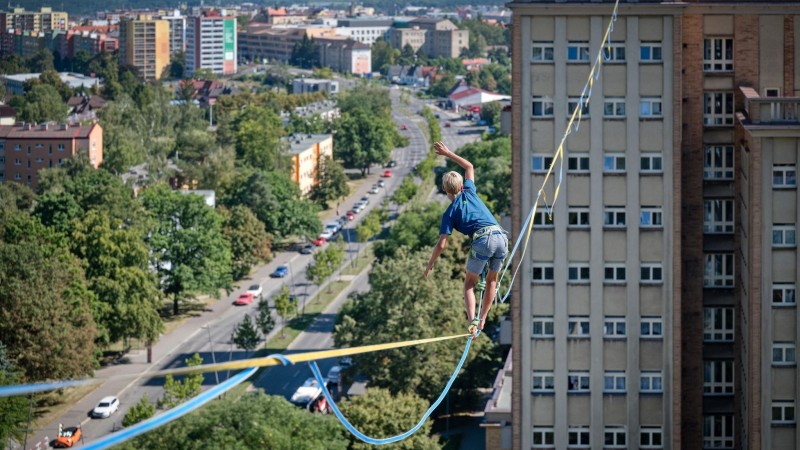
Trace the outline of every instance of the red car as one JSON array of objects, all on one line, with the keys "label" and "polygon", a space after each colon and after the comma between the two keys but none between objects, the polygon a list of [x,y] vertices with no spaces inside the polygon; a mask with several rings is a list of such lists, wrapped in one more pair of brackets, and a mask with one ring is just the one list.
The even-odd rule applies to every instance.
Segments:
[{"label": "red car", "polygon": [[235,300],[234,304],[238,306],[242,306],[251,304],[253,302],[254,298],[253,294],[249,293],[243,293]]},{"label": "red car", "polygon": [[392,174],[391,170],[385,170],[382,177],[387,178],[392,176]]},{"label": "red car", "polygon": [[447,128],[451,127],[452,124],[450,122],[446,122],[445,125],[446,129]]},{"label": "red car", "polygon": [[326,238],[320,236],[315,240],[312,241],[312,244],[316,246],[320,246],[324,245],[327,241]]},{"label": "red car", "polygon": [[406,124],[402,124],[401,129],[402,130],[408,130],[408,128]]},{"label": "red car", "polygon": [[67,448],[71,447],[77,443],[82,440],[82,431],[80,427],[70,427],[62,429],[59,434],[53,446],[56,448]]},{"label": "red car", "polygon": [[352,211],[347,211],[346,213],[346,217],[347,217],[349,221],[353,221],[355,219],[356,215],[357,214]]}]

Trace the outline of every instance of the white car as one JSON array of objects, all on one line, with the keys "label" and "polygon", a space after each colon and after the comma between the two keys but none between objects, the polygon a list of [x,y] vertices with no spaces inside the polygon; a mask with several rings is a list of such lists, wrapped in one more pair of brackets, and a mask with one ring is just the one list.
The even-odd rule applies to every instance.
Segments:
[{"label": "white car", "polygon": [[106,397],[102,398],[95,408],[91,412],[91,417],[103,418],[107,418],[119,409],[119,401],[117,397],[111,396]]},{"label": "white car", "polygon": [[325,229],[327,230],[331,229],[334,234],[341,230],[341,223],[338,221],[330,221],[332,222],[328,222],[325,226]]},{"label": "white car", "polygon": [[258,284],[254,284],[249,287],[246,292],[250,294],[252,294],[255,299],[259,299],[261,297],[263,290],[262,286]]},{"label": "white car", "polygon": [[329,383],[337,385],[341,383],[341,366],[336,365],[329,370],[326,378]]},{"label": "white car", "polygon": [[326,229],[321,233],[319,234],[319,238],[323,238],[327,241],[328,240],[330,240],[333,235],[334,234],[332,230],[328,229]]},{"label": "white car", "polygon": [[373,186],[368,192],[371,194],[378,194],[380,191],[379,187],[376,185],[377,186]]},{"label": "white car", "polygon": [[[309,409],[314,400],[316,400],[322,393],[322,389],[317,382],[315,378],[308,378],[303,385],[298,388],[292,396],[290,400],[291,403],[304,408]],[[328,383],[326,382],[326,388]]]}]

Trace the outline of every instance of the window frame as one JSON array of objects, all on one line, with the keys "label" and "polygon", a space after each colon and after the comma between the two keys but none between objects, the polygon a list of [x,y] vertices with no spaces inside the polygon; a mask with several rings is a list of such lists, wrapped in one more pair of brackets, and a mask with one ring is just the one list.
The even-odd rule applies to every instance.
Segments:
[{"label": "window frame", "polygon": [[[554,284],[554,265],[551,263],[533,263],[531,271],[532,269],[531,277],[532,283],[545,284]],[[537,269],[540,270],[542,275],[539,279],[535,278],[535,273]],[[548,271],[550,276],[548,278]]]},{"label": "window frame", "polygon": [[569,449],[591,448],[591,434],[589,426],[572,426],[568,428],[568,439],[567,444]]},{"label": "window frame", "polygon": [[[555,432],[553,427],[532,427],[532,440],[531,442],[532,448],[553,448],[555,439],[554,441]],[[537,444],[537,434],[539,438],[539,442]]]},{"label": "window frame", "polygon": [[663,118],[663,102],[662,97],[640,97],[640,105],[639,112],[640,118],[650,119],[655,118]]},{"label": "window frame", "polygon": [[733,199],[727,198],[706,198],[704,202],[703,230],[705,234],[733,234],[735,225],[735,204]]},{"label": "window frame", "polygon": [[[730,37],[705,37],[703,43],[703,71],[707,73],[722,72],[732,72],[734,68],[733,64],[734,58],[734,39]],[[720,58],[716,57],[715,52],[717,49],[715,44],[720,44]]]},{"label": "window frame", "polygon": [[[645,174],[659,174],[663,173],[663,154],[659,152],[647,152],[640,154],[640,173]],[[645,162],[647,160],[649,168],[644,168]],[[653,168],[657,160],[659,168]]]},{"label": "window frame", "polygon": [[[663,317],[657,316],[643,316],[640,320],[640,339],[646,339],[651,340],[663,339],[664,332]],[[656,325],[659,329],[659,333],[655,335]],[[643,325],[647,327],[646,332],[642,329]]]},{"label": "window frame", "polygon": [[[532,118],[539,119],[548,119],[554,117],[554,102],[552,98],[548,96],[534,96],[532,99]],[[539,110],[542,111],[538,114],[536,113],[537,109],[537,103],[541,104],[540,105]]]},{"label": "window frame", "polygon": [[[793,367],[797,365],[796,346],[794,342],[778,341],[773,341],[772,348],[771,365],[781,367]],[[781,352],[780,360],[776,360],[775,355],[776,357],[775,351],[777,350]]]},{"label": "window frame", "polygon": [[[532,321],[531,337],[534,339],[552,339],[555,337],[554,332],[555,324],[553,316],[533,316]],[[536,330],[537,325],[540,325],[542,330],[539,334]],[[548,329],[549,327],[551,330],[548,334]]]},{"label": "window frame", "polygon": [[[590,60],[590,46],[588,41],[569,41],[567,45],[567,63],[588,63]],[[576,52],[574,56],[572,54],[573,50]]]},{"label": "window frame", "polygon": [[626,47],[624,42],[612,42],[610,43],[606,42],[602,47],[602,51],[604,62],[611,63],[622,63],[626,62]]},{"label": "window frame", "polygon": [[603,172],[609,174],[625,174],[627,165],[626,162],[626,157],[624,153],[612,152],[614,153],[605,153],[603,156]]},{"label": "window frame", "polygon": [[[627,319],[623,316],[606,316],[604,318],[603,335],[604,339],[627,339]],[[610,328],[611,333],[608,332]],[[621,333],[620,330],[620,324],[621,326]]]},{"label": "window frame", "polygon": [[[720,415],[704,415],[703,420],[703,448],[728,449],[734,448],[733,415],[718,414]],[[717,435],[714,431],[720,429],[722,430],[722,435]]]},{"label": "window frame", "polygon": [[735,385],[734,360],[729,359],[710,359],[704,361],[703,396],[730,396],[734,395]]},{"label": "window frame", "polygon": [[[796,306],[796,284],[790,283],[773,283],[772,288],[772,305],[779,307],[792,307]],[[791,292],[791,301],[784,301],[785,298],[787,298],[789,292]],[[776,291],[780,293],[780,301],[776,301]]]},{"label": "window frame", "polygon": [[[550,63],[554,62],[554,43],[551,41],[532,41],[531,56],[531,63]],[[536,58],[536,51],[540,49],[541,58],[539,59]],[[548,48],[549,50],[549,59],[547,58],[548,54]]]},{"label": "window frame", "polygon": [[[567,108],[567,118],[572,117],[573,112],[575,108],[577,108],[581,101],[580,97],[568,97]],[[589,117],[589,113],[590,111],[588,99],[585,99],[581,111],[577,117]]]},{"label": "window frame", "polygon": [[[795,189],[797,186],[797,174],[796,165],[792,164],[773,164],[772,171],[772,187],[775,189]],[[776,184],[776,175],[780,172],[780,182]]]},{"label": "window frame", "polygon": [[[567,282],[570,284],[588,284],[590,281],[590,266],[588,262],[582,262],[578,263],[568,263],[568,273]],[[574,270],[575,277],[573,277],[573,272]]]},{"label": "window frame", "polygon": [[618,229],[627,227],[627,219],[625,207],[605,207],[603,213],[603,227],[606,229]]},{"label": "window frame", "polygon": [[[627,377],[625,371],[605,371],[603,381],[603,394],[623,394],[627,393]],[[609,387],[609,380],[611,383],[611,387]],[[622,386],[620,388],[620,380]]]},{"label": "window frame", "polygon": [[[568,209],[568,228],[590,228],[590,209],[581,207],[572,207]],[[577,219],[577,223],[571,223],[573,217]],[[582,219],[586,219],[584,224]]]},{"label": "window frame", "polygon": [[[640,429],[640,442],[639,449],[659,449],[663,448],[663,427],[647,426],[642,426]],[[658,443],[653,443],[657,436]]]},{"label": "window frame", "polygon": [[708,145],[704,147],[704,180],[716,181],[723,180],[734,180],[735,157],[733,145]]},{"label": "window frame", "polygon": [[[546,174],[555,158],[552,154],[537,153],[532,155],[531,156],[531,173],[542,174]],[[537,162],[541,162],[541,168],[537,168]]]},{"label": "window frame", "polygon": [[[651,263],[640,263],[640,284],[662,284],[664,276],[663,264],[658,262]],[[648,278],[644,276],[647,272]]]},{"label": "window frame", "polygon": [[[532,371],[532,381],[531,392],[537,394],[543,394],[554,393],[555,389],[554,372],[550,371]],[[541,386],[537,388],[537,380],[538,380]]]},{"label": "window frame", "polygon": [[[703,280],[705,288],[731,288],[735,287],[735,261],[733,253],[704,253],[704,271]],[[721,266],[718,271],[718,266]]]},{"label": "window frame", "polygon": [[587,339],[591,337],[591,326],[589,316],[569,316],[568,319],[567,339]]},{"label": "window frame", "polygon": [[[590,373],[587,371],[568,371],[567,394],[576,394],[591,393],[591,382]],[[577,386],[577,389],[573,389],[572,386]],[[573,384],[572,381],[576,381],[578,383]]]},{"label": "window frame", "polygon": [[[590,173],[590,158],[587,153],[584,155],[571,155],[567,157],[567,174],[583,174]],[[576,169],[571,168],[571,166],[574,162]],[[586,169],[583,168],[584,162]]]},{"label": "window frame", "polygon": [[533,225],[542,228],[554,228],[554,215],[545,210],[537,210],[533,217]]},{"label": "window frame", "polygon": [[732,91],[708,91],[703,93],[703,124],[707,127],[724,127],[733,126],[734,122],[735,109],[734,96]]},{"label": "window frame", "polygon": [[[627,282],[626,264],[622,263],[605,263],[604,266],[604,284],[623,284]],[[611,278],[608,277],[609,273],[609,270],[611,270],[612,276]]]},{"label": "window frame", "polygon": [[718,306],[720,307],[703,307],[703,342],[709,343],[720,342],[726,343],[735,341],[735,309],[731,307]]},{"label": "window frame", "polygon": [[604,449],[617,448],[627,448],[627,431],[624,426],[606,426],[604,429],[604,438],[603,447]]},{"label": "window frame", "polygon": [[[605,97],[604,102],[603,117],[610,119],[621,119],[626,117],[626,101],[625,97]],[[611,113],[609,113],[609,105],[611,108]],[[621,111],[619,110],[621,105]]]},{"label": "window frame", "polygon": [[[793,224],[773,224],[772,229],[772,248],[797,248],[797,235],[796,226]],[[779,242],[776,242],[776,233],[779,233],[780,237]]]},{"label": "window frame", "polygon": [[[661,42],[644,41],[640,43],[640,63],[663,63],[663,46]],[[646,48],[648,52],[648,56],[644,56],[644,52]],[[658,53],[658,57],[656,59],[656,53]]]},{"label": "window frame", "polygon": [[[771,425],[791,425],[796,424],[796,408],[794,400],[774,400],[771,405]],[[780,417],[776,419],[776,411]]]},{"label": "window frame", "polygon": [[[663,228],[663,211],[661,207],[642,207],[640,210],[640,222],[639,224],[640,228],[655,229],[659,229]],[[645,214],[649,217],[648,223],[644,223]]]}]

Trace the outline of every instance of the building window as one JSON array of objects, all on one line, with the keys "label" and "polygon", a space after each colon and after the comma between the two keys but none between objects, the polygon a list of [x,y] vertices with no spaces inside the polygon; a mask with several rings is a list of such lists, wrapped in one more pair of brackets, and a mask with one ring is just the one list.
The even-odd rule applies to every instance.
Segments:
[{"label": "building window", "polygon": [[22,163],[21,159],[17,158],[14,159],[14,164],[18,166],[22,165]]},{"label": "building window", "polygon": [[662,393],[663,391],[662,373],[654,371],[642,371],[640,381],[640,393]]},{"label": "building window", "polygon": [[568,173],[588,173],[590,170],[590,156],[569,156],[567,159],[567,167]]},{"label": "building window", "polygon": [[604,227],[611,228],[624,228],[626,225],[626,213],[624,208],[606,208],[604,211]]},{"label": "building window", "polygon": [[573,449],[586,448],[590,448],[590,431],[588,427],[569,427],[568,432],[568,448]]},{"label": "building window", "polygon": [[532,338],[554,338],[554,319],[551,317],[533,317],[532,324]]},{"label": "building window", "polygon": [[532,448],[551,448],[554,444],[554,428],[534,427],[533,430],[533,435]]},{"label": "building window", "polygon": [[704,179],[709,180],[732,180],[734,176],[734,163],[733,146],[727,145],[723,146],[709,146],[705,147],[704,173]]},{"label": "building window", "polygon": [[643,283],[648,283],[650,284],[663,282],[663,271],[662,264],[658,263],[642,263],[640,269],[640,281]]},{"label": "building window", "polygon": [[604,99],[604,117],[609,118],[624,118],[626,115],[625,111],[626,103],[625,99],[621,97],[608,97]]},{"label": "building window", "polygon": [[606,61],[611,62],[623,62],[626,60],[625,45],[624,43],[612,43],[603,45],[603,56]]},{"label": "building window", "polygon": [[590,335],[590,322],[588,317],[578,316],[570,316],[568,322],[568,337],[573,338],[588,338]]},{"label": "building window", "polygon": [[641,338],[646,339],[661,339],[663,336],[663,322],[661,317],[642,317],[640,325],[640,334]]},{"label": "building window", "polygon": [[767,97],[780,97],[781,88],[765,88],[765,92],[764,96]]},{"label": "building window", "polygon": [[590,268],[588,264],[578,263],[580,264],[570,264],[568,268],[568,281],[571,283],[579,283],[584,284],[589,282],[590,276]]},{"label": "building window", "polygon": [[567,61],[572,62],[589,62],[589,55],[590,51],[588,42],[569,42],[568,45]]},{"label": "building window", "polygon": [[553,117],[553,113],[554,105],[553,101],[548,97],[534,97],[532,104],[532,113],[533,117],[541,118],[546,117]]},{"label": "building window", "polygon": [[536,212],[533,218],[533,224],[540,227],[552,228],[554,225],[554,218],[553,214],[547,211],[536,211]]},{"label": "building window", "polygon": [[546,173],[549,169],[554,159],[552,155],[538,154],[532,155],[532,172],[537,173]]},{"label": "building window", "polygon": [[607,283],[624,283],[626,280],[626,269],[624,264],[606,264],[604,268],[604,281]]},{"label": "building window", "polygon": [[704,308],[704,332],[703,337],[705,342],[732,342],[734,339],[734,308],[711,307],[713,308]]},{"label": "building window", "polygon": [[733,416],[729,415],[708,415],[704,417],[704,430],[703,434],[704,438],[703,444],[704,448],[723,449],[732,449],[734,444],[733,425]]},{"label": "building window", "polygon": [[588,372],[569,372],[568,377],[568,393],[586,393],[590,392],[590,377]]},{"label": "building window", "polygon": [[640,117],[645,118],[662,117],[662,99],[659,97],[654,97],[650,98],[644,98],[640,99]]},{"label": "building window", "polygon": [[771,418],[772,424],[793,424],[796,422],[795,413],[795,401],[774,401],[772,404],[772,413]]},{"label": "building window", "polygon": [[[568,100],[568,117],[571,117],[573,113],[578,107],[581,102],[580,97],[570,97]],[[579,114],[583,116],[589,116],[589,105],[588,100],[584,100]]]},{"label": "building window", "polygon": [[657,42],[642,42],[640,48],[640,61],[645,62],[658,62],[662,61],[662,44]]},{"label": "building window", "polygon": [[614,317],[610,316],[605,318],[604,323],[604,338],[614,339],[625,338],[626,336],[626,321],[625,317]]},{"label": "building window", "polygon": [[17,151],[21,151],[21,144],[15,144],[14,146],[14,150]]},{"label": "building window", "polygon": [[532,61],[537,62],[553,62],[554,58],[554,47],[552,42],[533,42],[532,47]]},{"label": "building window", "polygon": [[715,254],[706,254],[704,266],[704,287],[734,287],[734,258],[732,253],[717,253]]},{"label": "building window", "polygon": [[647,153],[640,156],[640,171],[643,173],[663,173],[662,153]]},{"label": "building window", "polygon": [[14,179],[17,180],[21,180],[21,174],[17,173],[14,175]]},{"label": "building window", "polygon": [[796,286],[793,284],[779,284],[775,283],[772,288],[772,304],[775,306],[796,306]]},{"label": "building window", "polygon": [[786,342],[774,342],[772,348],[772,364],[776,366],[792,366],[796,364],[796,351],[794,343]]},{"label": "building window", "polygon": [[704,59],[703,63],[704,71],[709,72],[725,72],[733,70],[733,38],[709,38],[704,40]]},{"label": "building window", "polygon": [[605,427],[604,432],[604,448],[627,448],[626,431],[624,427]]},{"label": "building window", "polygon": [[658,427],[642,427],[640,430],[640,448],[645,449],[659,449],[663,448],[663,433],[662,428]]},{"label": "building window", "polygon": [[554,383],[554,376],[553,372],[542,372],[534,371],[532,378],[533,378],[532,385],[532,392],[537,393],[553,393],[555,388]]},{"label": "building window", "polygon": [[643,207],[640,212],[640,228],[661,228],[663,224],[662,223],[662,208],[651,208]]},{"label": "building window", "polygon": [[590,213],[588,208],[570,208],[568,212],[568,226],[576,228],[586,228],[590,226],[589,217],[590,219]]},{"label": "building window", "polygon": [[63,144],[57,144],[57,150],[60,151],[64,151],[65,149],[65,145]]},{"label": "building window", "polygon": [[734,395],[734,383],[733,360],[706,360],[704,363],[704,395]]},{"label": "building window", "polygon": [[727,199],[718,199],[714,200],[704,200],[704,232],[710,234],[729,234],[734,232],[734,204],[733,200]]},{"label": "building window", "polygon": [[626,376],[624,372],[620,371],[606,371],[604,375],[604,393],[626,393]]},{"label": "building window", "polygon": [[609,153],[604,155],[604,172],[609,173],[624,173],[626,167],[624,154],[613,154]]},{"label": "building window", "polygon": [[773,188],[795,188],[797,184],[796,181],[796,165],[773,165]]},{"label": "building window", "polygon": [[554,280],[554,268],[552,264],[542,263],[534,264],[532,268],[532,277],[534,283],[552,283]]},{"label": "building window", "polygon": [[711,126],[720,126],[733,125],[734,106],[733,101],[733,92],[708,92],[704,94],[704,125]]},{"label": "building window", "polygon": [[796,230],[794,225],[782,224],[774,224],[772,232],[772,241],[773,247],[781,247],[783,248],[796,246]]}]

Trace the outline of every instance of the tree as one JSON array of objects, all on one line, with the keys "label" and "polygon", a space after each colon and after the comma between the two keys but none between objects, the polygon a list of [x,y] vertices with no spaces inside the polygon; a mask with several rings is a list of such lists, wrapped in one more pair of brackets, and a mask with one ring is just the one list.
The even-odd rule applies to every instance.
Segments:
[{"label": "tree", "polygon": [[286,321],[289,316],[296,307],[292,302],[290,296],[290,291],[286,285],[282,285],[281,289],[277,296],[274,299],[276,313],[281,317],[284,326],[281,329],[281,337],[285,337],[285,329]]},{"label": "tree", "polygon": [[[338,405],[344,416],[364,434],[376,437],[386,437],[401,434],[415,426],[419,420],[429,408],[429,404],[413,392],[392,395],[387,389],[370,388],[362,395],[353,397],[343,401]],[[432,428],[432,421],[428,419],[418,431],[409,438],[387,447],[399,450],[438,450],[442,448],[437,437],[431,434]],[[355,436],[349,435],[350,443],[349,450],[367,450],[375,447],[358,440]]]},{"label": "tree", "polygon": [[140,400],[130,408],[123,418],[122,423],[122,427],[128,427],[147,419],[151,418],[155,413],[155,405],[149,402],[147,394],[144,394]]},{"label": "tree", "polygon": [[[29,405],[25,397],[17,396],[0,398],[0,442],[8,442],[9,438],[20,442],[24,436],[24,425],[27,419],[27,413]],[[0,340],[0,386],[12,385],[17,384],[21,381],[17,368],[9,358],[5,347]]]},{"label": "tree", "polygon": [[262,297],[257,304],[257,308],[258,314],[256,318],[256,323],[260,332],[261,332],[265,339],[274,328],[276,324],[271,312],[268,299]]},{"label": "tree", "polygon": [[36,200],[36,194],[28,187],[19,183],[0,183],[0,210],[5,210],[13,213],[21,211],[27,212],[31,210]]},{"label": "tree", "polygon": [[365,110],[357,110],[350,114],[345,113],[338,121],[336,138],[334,150],[334,156],[343,161],[345,167],[360,169],[363,176],[372,164],[383,164],[387,162],[394,147],[394,136],[396,132],[394,123],[390,120],[380,116],[369,116]]},{"label": "tree", "polygon": [[495,101],[482,105],[480,115],[481,119],[486,121],[490,126],[498,127],[500,123],[501,114],[502,106],[499,102]]},{"label": "tree", "polygon": [[19,368],[22,381],[78,378],[93,370],[95,353],[94,341],[96,330],[90,307],[94,300],[85,283],[80,261],[69,252],[62,236],[45,227],[35,218],[25,213],[10,214],[0,211],[0,287],[0,332],[9,358]]},{"label": "tree", "polygon": [[384,74],[388,73],[388,68],[395,64],[396,59],[400,53],[398,50],[393,48],[391,44],[380,37],[373,44],[371,48],[373,67],[377,69],[380,73]]},{"label": "tree", "polygon": [[173,314],[178,315],[180,302],[192,294],[201,293],[218,296],[219,290],[231,285],[231,255],[229,246],[222,233],[222,217],[206,204],[202,197],[192,194],[186,195],[172,191],[163,184],[145,189],[141,196],[144,205],[155,221],[154,229],[148,238],[151,250],[151,263],[155,267],[161,282],[161,291],[173,297]]},{"label": "tree", "polygon": [[446,97],[449,93],[451,89],[455,86],[456,82],[455,75],[450,72],[445,72],[438,77],[435,82],[431,85],[430,92],[434,97]]},{"label": "tree", "polygon": [[312,414],[291,404],[282,397],[266,395],[261,391],[244,394],[240,397],[228,396],[218,401],[212,402],[195,412],[165,426],[155,432],[145,434],[119,447],[124,450],[144,449],[155,450],[170,450],[186,448],[233,449],[304,450],[324,449],[329,450],[348,450],[348,440],[342,432],[341,426],[333,417]]},{"label": "tree", "polygon": [[417,57],[416,53],[412,46],[408,42],[402,49],[399,56],[396,59],[396,63],[400,65],[412,65],[416,63]]},{"label": "tree", "polygon": [[246,351],[246,354],[255,349],[261,337],[252,319],[249,314],[246,314],[241,322],[238,323],[234,332],[231,337],[232,341],[237,347]]},{"label": "tree", "polygon": [[[367,242],[375,236],[382,230],[380,212],[381,210],[376,209],[371,211],[360,224],[356,225],[356,238],[359,244]],[[360,255],[360,248],[359,253]]]},{"label": "tree", "polygon": [[250,209],[240,204],[229,209],[222,207],[220,211],[224,218],[223,234],[229,243],[231,249],[233,278],[238,280],[248,274],[253,266],[261,262],[267,262],[272,259],[271,244],[271,239],[265,230],[264,226]]},{"label": "tree", "polygon": [[9,104],[17,110],[19,120],[37,123],[52,121],[61,122],[65,122],[68,112],[68,107],[57,90],[53,86],[45,84],[40,84],[32,87],[24,96],[16,96],[12,98]]},{"label": "tree", "polygon": [[55,70],[53,53],[46,49],[40,49],[32,56],[27,61],[29,67],[32,72],[39,73],[49,70]]},{"label": "tree", "polygon": [[194,71],[192,77],[197,80],[216,80],[220,77],[211,69],[207,68],[199,68]]},{"label": "tree", "polygon": [[313,38],[309,38],[308,35],[304,34],[302,40],[295,43],[290,56],[289,61],[290,65],[298,66],[305,69],[310,69],[319,65],[319,51],[318,47],[314,42]]},{"label": "tree", "polygon": [[[477,192],[492,213],[498,215],[510,214],[511,190],[511,145],[509,137],[501,137],[487,141],[482,141],[469,144],[459,149],[459,155],[471,161],[478,177]],[[446,170],[459,170],[456,165],[448,161]]]},{"label": "tree", "polygon": [[[200,394],[202,389],[203,373],[192,373],[184,377],[183,380],[175,380],[172,375],[165,376],[164,392],[163,396],[157,403],[158,409],[171,409],[187,400]],[[203,361],[201,356],[196,352],[192,357],[184,360],[187,367],[193,367],[202,365]]]},{"label": "tree", "polygon": [[26,92],[30,91],[35,85],[49,85],[55,88],[61,96],[62,100],[67,101],[74,95],[74,90],[60,78],[59,74],[54,70],[47,70],[42,72],[38,78],[31,79],[25,82],[24,87]]},{"label": "tree", "polygon": [[312,69],[312,77],[320,79],[333,79],[334,75],[330,67],[324,66],[326,67],[320,67]]},{"label": "tree", "polygon": [[347,176],[342,165],[329,156],[323,156],[319,161],[317,171],[317,179],[318,183],[312,188],[309,198],[319,204],[324,209],[328,209],[328,203],[339,198],[347,196],[350,192]]},{"label": "tree", "polygon": [[401,206],[405,204],[409,201],[414,198],[418,191],[419,187],[414,181],[412,177],[405,177],[401,185],[395,192],[392,197],[394,202]]},{"label": "tree", "polygon": [[282,151],[284,143],[280,139],[282,135],[282,124],[280,118],[272,109],[253,107],[245,110],[234,122],[237,158],[249,166],[258,169],[270,171],[278,169],[286,169],[288,164],[283,161]]},{"label": "tree", "polygon": [[168,66],[169,70],[168,74],[170,79],[183,79],[185,75],[186,60],[185,51],[183,50],[179,50],[172,54],[170,65]]}]

